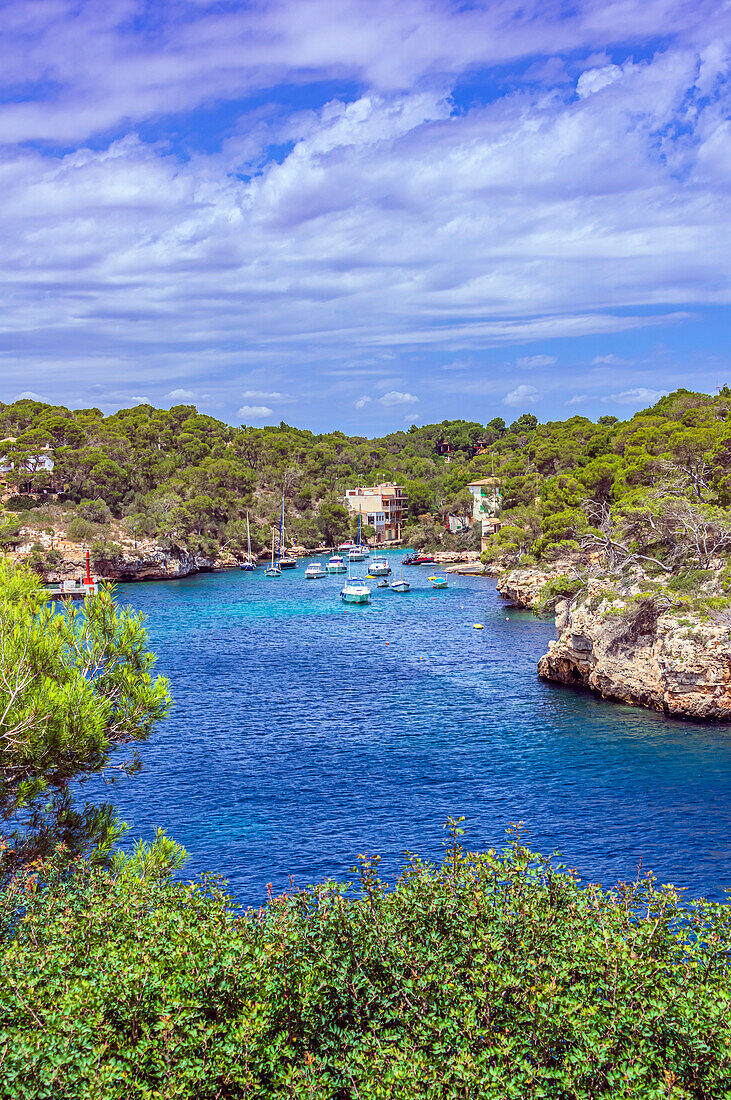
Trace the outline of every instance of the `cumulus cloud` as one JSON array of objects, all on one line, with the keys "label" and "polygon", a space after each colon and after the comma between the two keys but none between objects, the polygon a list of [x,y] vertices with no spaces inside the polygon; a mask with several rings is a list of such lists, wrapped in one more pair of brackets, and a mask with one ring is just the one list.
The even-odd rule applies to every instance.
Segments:
[{"label": "cumulus cloud", "polygon": [[367,395],[363,395],[354,402],[354,407],[359,410],[364,408],[368,404],[372,401],[371,397]]},{"label": "cumulus cloud", "polygon": [[572,406],[584,403],[589,399],[589,394],[575,394],[565,402],[565,406]]},{"label": "cumulus cloud", "polygon": [[253,406],[249,405],[244,405],[238,409],[236,414],[240,419],[249,420],[262,419],[271,415],[273,411],[271,408],[264,405]]},{"label": "cumulus cloud", "polygon": [[165,395],[165,399],[177,402],[183,402],[192,401],[196,396],[193,391],[178,388],[172,390]]},{"label": "cumulus cloud", "polygon": [[603,402],[648,406],[653,405],[663,396],[667,394],[668,390],[659,390],[643,387],[636,387],[617,393],[608,395],[602,398]]},{"label": "cumulus cloud", "polygon": [[387,407],[405,404],[413,404],[418,403],[419,398],[411,393],[392,390],[386,393],[379,399],[381,404]]},{"label": "cumulus cloud", "polygon": [[514,407],[521,405],[534,403],[541,399],[541,394],[533,385],[521,384],[506,394],[503,400],[503,404]]},{"label": "cumulus cloud", "polygon": [[516,363],[519,368],[529,369],[550,366],[557,362],[557,357],[545,354],[538,354],[530,356],[517,358]]},{"label": "cumulus cloud", "polygon": [[[0,138],[3,142],[0,277],[14,306],[0,318],[0,376],[11,387],[20,371],[45,391],[61,372],[94,363],[91,375],[163,392],[180,379],[195,386],[228,379],[237,395],[242,364],[272,373],[246,377],[290,388],[290,373],[343,367],[343,349],[358,362],[387,354],[432,351],[451,367],[489,348],[683,322],[695,306],[726,305],[731,297],[731,213],[726,192],[731,154],[721,10],[710,0],[626,0],[620,21],[603,4],[581,0],[566,13],[554,5],[488,4],[457,5],[446,0],[338,0],[265,0],[255,5],[156,5],[155,12],[134,0],[46,4],[40,20],[26,0],[7,0],[0,52]],[[450,95],[460,74],[496,65],[515,74],[467,110],[456,108]],[[195,120],[199,105],[227,104],[236,121],[219,145]],[[143,121],[174,114],[185,137],[162,144],[141,139]],[[313,81],[309,110],[283,108],[277,87]],[[243,397],[259,410],[286,397],[252,389]],[[323,103],[315,92],[334,78],[342,96]],[[267,106],[248,116],[239,104],[254,92]],[[415,386],[406,374],[389,391]],[[630,38],[641,61],[628,60]],[[19,103],[17,88],[35,89]]]},{"label": "cumulus cloud", "polygon": [[19,400],[26,399],[37,401],[43,401],[43,398],[38,394],[33,391],[24,391],[18,394],[12,399],[15,401]]}]

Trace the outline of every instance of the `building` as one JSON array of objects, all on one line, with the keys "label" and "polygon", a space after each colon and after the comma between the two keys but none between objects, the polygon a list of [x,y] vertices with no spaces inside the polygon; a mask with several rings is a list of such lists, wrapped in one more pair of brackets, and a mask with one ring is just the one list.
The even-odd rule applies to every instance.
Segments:
[{"label": "building", "polygon": [[470,527],[479,522],[481,526],[481,549],[486,549],[490,536],[500,529],[501,524],[499,518],[501,506],[500,480],[496,477],[490,477],[470,483],[468,487],[473,499],[472,515],[470,519]]},{"label": "building", "polygon": [[408,498],[402,486],[391,483],[384,483],[370,487],[358,487],[347,490],[344,499],[347,509],[354,515],[361,514],[363,524],[373,527],[376,531],[376,541],[395,540],[400,539]]}]

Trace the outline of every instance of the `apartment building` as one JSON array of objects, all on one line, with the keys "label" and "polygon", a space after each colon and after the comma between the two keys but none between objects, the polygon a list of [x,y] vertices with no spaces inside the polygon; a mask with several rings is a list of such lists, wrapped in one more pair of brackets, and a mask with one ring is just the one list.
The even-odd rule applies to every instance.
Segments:
[{"label": "apartment building", "polygon": [[358,487],[347,490],[344,499],[347,509],[354,515],[361,514],[363,524],[373,527],[376,531],[377,541],[381,541],[400,539],[405,518],[408,497],[403,487],[390,483],[382,483],[371,487]]}]

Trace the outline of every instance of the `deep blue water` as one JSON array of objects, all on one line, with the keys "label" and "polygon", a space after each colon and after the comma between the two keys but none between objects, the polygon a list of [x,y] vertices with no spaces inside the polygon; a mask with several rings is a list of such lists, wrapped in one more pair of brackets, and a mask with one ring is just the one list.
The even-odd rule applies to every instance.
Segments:
[{"label": "deep blue water", "polygon": [[159,824],[190,851],[186,874],[221,871],[242,903],[260,904],[270,881],[277,890],[330,878],[346,878],[358,852],[381,853],[385,878],[394,873],[406,849],[431,858],[440,855],[447,815],[465,815],[466,842],[475,849],[503,844],[508,823],[523,819],[529,843],[548,854],[556,849],[586,878],[606,884],[635,876],[639,860],[660,879],[719,900],[731,882],[731,729],[675,721],[538,681],[535,665],[553,634],[553,624],[505,607],[489,579],[453,576],[448,590],[432,592],[427,568],[406,569],[413,590],[406,596],[373,587],[372,605],[345,610],[338,596],[343,577],[305,582],[303,565],[275,580],[236,571],[167,582],[120,586],[117,600],[145,613],[159,671],[169,677],[176,707],[140,753],[146,768],[134,778],[105,789],[134,836],[150,837]]}]

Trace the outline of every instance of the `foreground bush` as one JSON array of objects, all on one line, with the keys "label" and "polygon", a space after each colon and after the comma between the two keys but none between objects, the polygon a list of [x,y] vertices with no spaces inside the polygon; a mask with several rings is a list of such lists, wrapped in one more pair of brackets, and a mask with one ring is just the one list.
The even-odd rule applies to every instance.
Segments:
[{"label": "foreground bush", "polygon": [[507,852],[472,855],[461,850],[454,831],[453,843],[439,867],[410,858],[394,887],[387,891],[377,877],[377,860],[361,859],[358,897],[332,883],[271,900],[262,910],[241,913],[215,883],[176,884],[122,865],[115,873],[82,864],[74,880],[39,891],[26,878],[3,895],[4,956],[0,984],[1,1097],[48,1098],[339,1098],[423,1098],[726,1097],[730,1086],[729,955],[731,924],[727,906],[702,903],[683,913],[675,892],[646,880],[608,892],[580,882],[515,843]]}]

